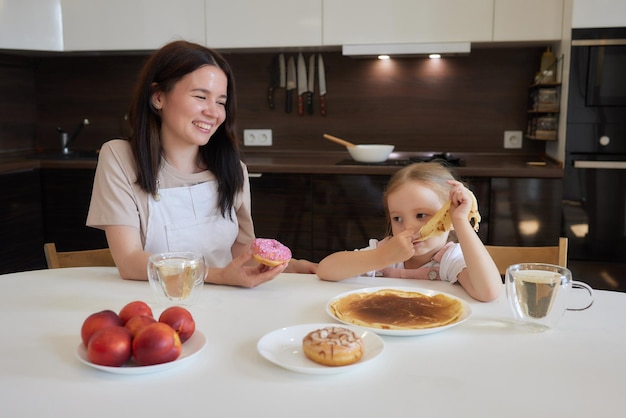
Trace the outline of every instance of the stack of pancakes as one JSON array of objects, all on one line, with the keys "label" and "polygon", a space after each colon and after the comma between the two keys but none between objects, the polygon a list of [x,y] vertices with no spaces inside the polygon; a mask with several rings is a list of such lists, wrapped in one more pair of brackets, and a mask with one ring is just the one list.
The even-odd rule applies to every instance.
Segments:
[{"label": "stack of pancakes", "polygon": [[437,294],[430,296],[417,292],[412,292],[395,289],[382,289],[374,292],[353,293],[331,302],[329,308],[338,319],[347,323],[374,328],[396,330],[423,329],[439,327],[453,323],[459,319],[463,312],[463,305],[459,300],[443,294]]}]

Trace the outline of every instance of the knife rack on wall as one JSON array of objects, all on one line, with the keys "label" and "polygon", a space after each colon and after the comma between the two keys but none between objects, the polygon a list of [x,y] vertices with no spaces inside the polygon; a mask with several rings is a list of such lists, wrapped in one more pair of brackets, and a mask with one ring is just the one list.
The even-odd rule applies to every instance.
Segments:
[{"label": "knife rack on wall", "polygon": [[[536,72],[536,66],[544,47],[503,47],[472,50],[470,55],[442,59],[438,70],[426,58],[406,58],[384,61],[343,57],[340,52],[322,52],[326,71],[328,112],[324,117],[319,111],[301,116],[284,113],[285,88],[274,91],[275,110],[268,107],[268,85],[275,53],[224,53],[234,72],[237,85],[239,135],[246,129],[273,129],[273,144],[270,150],[321,150],[336,151],[336,146],[322,137],[323,133],[330,132],[358,143],[394,143],[398,151],[489,152],[502,152],[502,131],[526,126],[527,87]],[[35,80],[31,86],[24,85],[22,91],[36,90],[36,107],[45,111],[17,116],[34,126],[35,143],[51,149],[58,145],[54,129],[65,120],[69,123],[86,115],[98,115],[89,131],[81,139],[81,146],[93,149],[112,137],[121,135],[120,121],[127,110],[133,85],[142,64],[146,58],[145,54],[107,55],[90,56],[81,55],[41,57],[26,61],[26,68],[0,68],[0,74],[9,74],[3,79],[6,84],[16,79]],[[523,151],[534,152],[544,144],[525,140]],[[12,123],[7,123],[6,137],[19,135],[23,138],[25,132],[11,132]],[[0,105],[10,109],[9,99],[0,97]],[[0,123],[7,122],[8,115],[0,115]],[[284,54],[296,59],[297,51]],[[302,52],[306,61],[309,57],[313,52]],[[59,100],[59,92],[63,92],[65,100]]]},{"label": "knife rack on wall", "polygon": [[275,97],[277,90],[284,89],[285,101],[284,109],[285,113],[291,114],[293,109],[293,95],[296,90],[297,114],[302,117],[306,113],[311,115],[315,112],[313,104],[317,85],[319,106],[318,110],[321,116],[326,116],[326,104],[325,99],[326,89],[325,66],[321,53],[311,53],[306,61],[302,52],[296,56],[283,53],[276,54],[273,58],[270,73],[270,79],[268,91],[268,106],[271,110],[277,108]]}]

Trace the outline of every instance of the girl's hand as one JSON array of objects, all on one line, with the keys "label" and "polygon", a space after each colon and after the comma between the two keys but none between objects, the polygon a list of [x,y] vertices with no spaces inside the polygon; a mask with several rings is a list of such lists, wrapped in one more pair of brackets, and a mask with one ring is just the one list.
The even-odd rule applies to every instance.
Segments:
[{"label": "girl's hand", "polygon": [[317,270],[318,264],[307,260],[301,259],[303,260],[297,259],[291,259],[288,264],[288,266],[284,271],[289,273],[310,274],[315,274]]},{"label": "girl's hand", "polygon": [[387,238],[380,243],[381,250],[384,251],[385,257],[389,262],[390,265],[398,262],[403,262],[413,257],[415,253],[415,249],[413,245],[414,237],[414,231],[410,229],[407,229],[389,238]]},{"label": "girl's hand", "polygon": [[470,190],[457,181],[449,180],[448,183],[452,185],[452,188],[449,195],[451,203],[450,208],[450,215],[453,222],[457,220],[467,222],[468,218],[473,202],[472,194]]}]

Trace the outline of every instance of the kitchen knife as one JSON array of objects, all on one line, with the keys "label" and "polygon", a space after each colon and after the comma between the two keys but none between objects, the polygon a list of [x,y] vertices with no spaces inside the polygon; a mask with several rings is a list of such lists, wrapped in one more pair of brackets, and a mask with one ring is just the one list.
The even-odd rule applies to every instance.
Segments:
[{"label": "kitchen knife", "polygon": [[296,87],[296,70],[294,58],[292,55],[288,60],[287,67],[286,95],[286,104],[285,109],[287,113],[291,113],[292,109],[292,92]]},{"label": "kitchen knife", "polygon": [[308,114],[313,114],[313,99],[315,79],[315,54],[312,54],[309,59],[308,81],[307,102],[306,100]]},{"label": "kitchen knife", "polygon": [[326,84],[325,69],[323,58],[321,54],[318,54],[318,75],[319,85],[320,107],[320,112],[322,116],[326,116],[326,103],[325,96],[327,92],[326,88]]},{"label": "kitchen knife", "polygon": [[279,87],[280,80],[279,59],[278,55],[275,55],[272,61],[272,65],[270,77],[270,85],[268,91],[268,105],[270,109],[275,109],[274,98],[274,94],[275,90]]},{"label": "kitchen knife", "polygon": [[297,67],[298,89],[298,115],[302,116],[304,113],[304,99],[307,94],[308,83],[308,79],[306,71],[306,64],[302,53],[298,53]]},{"label": "kitchen knife", "polygon": [[286,69],[285,58],[283,53],[278,54],[279,75],[279,87],[281,88],[285,88],[286,86]]}]

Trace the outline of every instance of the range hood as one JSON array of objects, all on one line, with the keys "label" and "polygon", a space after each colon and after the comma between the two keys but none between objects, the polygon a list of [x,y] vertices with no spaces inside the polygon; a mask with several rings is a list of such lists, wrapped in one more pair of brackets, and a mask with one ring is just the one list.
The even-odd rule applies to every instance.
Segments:
[{"label": "range hood", "polygon": [[382,44],[354,44],[342,46],[342,53],[344,56],[365,57],[375,57],[380,55],[401,56],[413,56],[435,54],[450,55],[465,54],[469,54],[471,50],[471,42],[442,42],[440,43],[404,43]]}]

